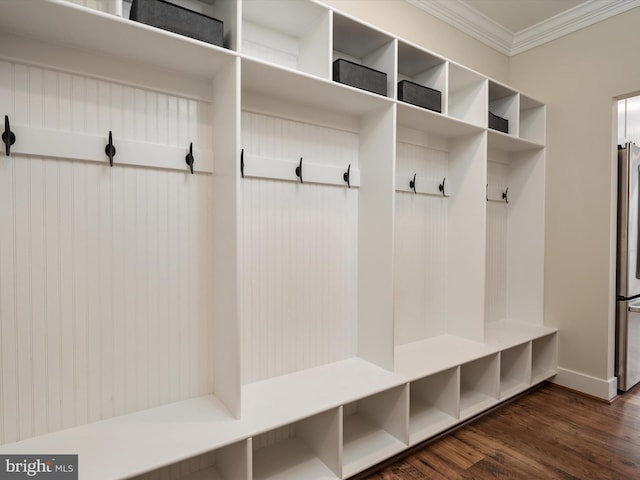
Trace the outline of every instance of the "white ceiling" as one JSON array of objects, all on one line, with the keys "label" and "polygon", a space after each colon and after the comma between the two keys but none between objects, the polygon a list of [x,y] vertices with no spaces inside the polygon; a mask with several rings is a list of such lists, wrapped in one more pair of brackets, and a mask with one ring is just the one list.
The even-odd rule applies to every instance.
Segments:
[{"label": "white ceiling", "polygon": [[439,18],[506,55],[514,55],[573,32],[635,7],[640,7],[640,0],[405,0]]}]

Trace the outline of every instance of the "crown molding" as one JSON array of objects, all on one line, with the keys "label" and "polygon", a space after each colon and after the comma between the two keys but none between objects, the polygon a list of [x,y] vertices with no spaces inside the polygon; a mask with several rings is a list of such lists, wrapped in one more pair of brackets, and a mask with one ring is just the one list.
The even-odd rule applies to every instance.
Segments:
[{"label": "crown molding", "polygon": [[586,2],[521,31],[514,34],[510,55],[515,55],[574,32],[629,10],[640,6],[640,0],[590,0]]},{"label": "crown molding", "polygon": [[482,42],[503,54],[509,55],[512,47],[514,34],[509,30],[470,6],[457,0],[405,0],[409,3],[425,11],[431,15],[443,21]]},{"label": "crown molding", "polygon": [[504,27],[469,5],[459,0],[404,0],[480,41],[486,45],[508,56],[512,56],[551,41],[629,10],[640,6],[640,0],[589,0],[575,7],[521,31],[515,33]]}]

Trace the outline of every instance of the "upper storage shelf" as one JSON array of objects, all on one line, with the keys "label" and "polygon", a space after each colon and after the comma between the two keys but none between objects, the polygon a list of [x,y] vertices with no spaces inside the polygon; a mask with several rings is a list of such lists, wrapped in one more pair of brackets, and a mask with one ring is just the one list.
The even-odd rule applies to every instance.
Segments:
[{"label": "upper storage shelf", "polygon": [[246,59],[242,64],[242,88],[244,94],[249,93],[256,94],[268,99],[287,102],[292,105],[297,105],[357,117],[368,113],[391,104],[391,100],[371,93],[336,84],[336,83],[309,75],[299,74],[258,61]]},{"label": "upper storage shelf", "polygon": [[[103,12],[94,10],[61,0],[39,1],[7,0],[2,2],[2,14],[0,18],[0,30],[4,33],[11,33],[41,41],[46,44],[67,47],[75,50],[87,52],[88,56],[84,60],[84,64],[99,64],[101,55],[126,63],[133,63],[164,71],[179,72],[183,77],[214,78],[225,64],[237,54],[232,51]],[[57,58],[47,55],[47,51],[41,51],[43,62],[59,66]],[[11,51],[18,58],[23,58],[24,47],[17,43]],[[119,77],[119,71],[105,72],[104,76]]]}]

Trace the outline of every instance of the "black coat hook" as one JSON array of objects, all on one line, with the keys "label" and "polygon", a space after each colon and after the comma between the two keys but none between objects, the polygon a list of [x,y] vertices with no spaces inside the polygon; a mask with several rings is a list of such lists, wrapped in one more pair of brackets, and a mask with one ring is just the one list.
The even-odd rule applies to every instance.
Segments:
[{"label": "black coat hook", "polygon": [[415,194],[417,193],[416,188],[416,174],[414,174],[413,178],[409,183],[410,188],[414,191],[414,195]]},{"label": "black coat hook", "polygon": [[193,149],[192,147],[193,145],[191,141],[189,148],[189,153],[186,155],[185,160],[186,164],[189,166],[191,174],[195,174],[194,173],[193,167],[194,163]]},{"label": "black coat hook", "polygon": [[505,191],[502,194],[502,198],[507,204],[509,203],[508,196],[508,192],[509,188],[507,187]]},{"label": "black coat hook", "polygon": [[112,140],[112,131],[109,131],[108,142],[108,143],[105,147],[105,152],[109,159],[109,163],[112,168],[113,166],[113,159],[116,154],[116,150]]},{"label": "black coat hook", "polygon": [[350,169],[351,165],[349,163],[348,170],[343,174],[343,178],[347,183],[349,189],[350,187]]},{"label": "black coat hook", "polygon": [[438,188],[441,193],[442,193],[443,197],[446,196],[445,189],[445,184],[446,178],[447,177],[443,178],[443,182],[441,184],[440,183]]},{"label": "black coat hook", "polygon": [[244,149],[241,149],[240,163],[240,167],[241,177],[244,178]]},{"label": "black coat hook", "polygon": [[4,132],[1,137],[5,145],[5,152],[6,156],[10,156],[10,147],[14,144],[16,139],[15,134],[11,131],[10,126],[9,117],[5,114],[5,119]]},{"label": "black coat hook", "polygon": [[298,176],[300,179],[300,183],[305,183],[303,182],[302,169],[302,162],[303,158],[301,156],[299,163],[298,167],[297,165],[295,172],[297,177]]}]

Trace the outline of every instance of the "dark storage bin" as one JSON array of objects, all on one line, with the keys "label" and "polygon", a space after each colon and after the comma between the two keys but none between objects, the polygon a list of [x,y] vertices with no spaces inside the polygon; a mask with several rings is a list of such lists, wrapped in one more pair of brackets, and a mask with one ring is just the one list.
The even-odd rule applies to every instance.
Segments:
[{"label": "dark storage bin", "polygon": [[333,80],[338,82],[375,93],[385,96],[387,95],[387,77],[386,73],[375,70],[371,68],[342,59],[338,59],[333,62]]},{"label": "dark storage bin", "polygon": [[500,131],[507,134],[509,133],[508,124],[508,120],[504,118],[500,117],[496,115],[489,111],[489,119],[488,117],[489,128]]},{"label": "dark storage bin", "polygon": [[398,99],[405,102],[424,108],[441,113],[441,92],[432,88],[426,87],[410,81],[404,80],[398,83]]},{"label": "dark storage bin", "polygon": [[223,22],[219,20],[162,0],[133,0],[129,19],[136,21],[219,46],[223,46]]}]

